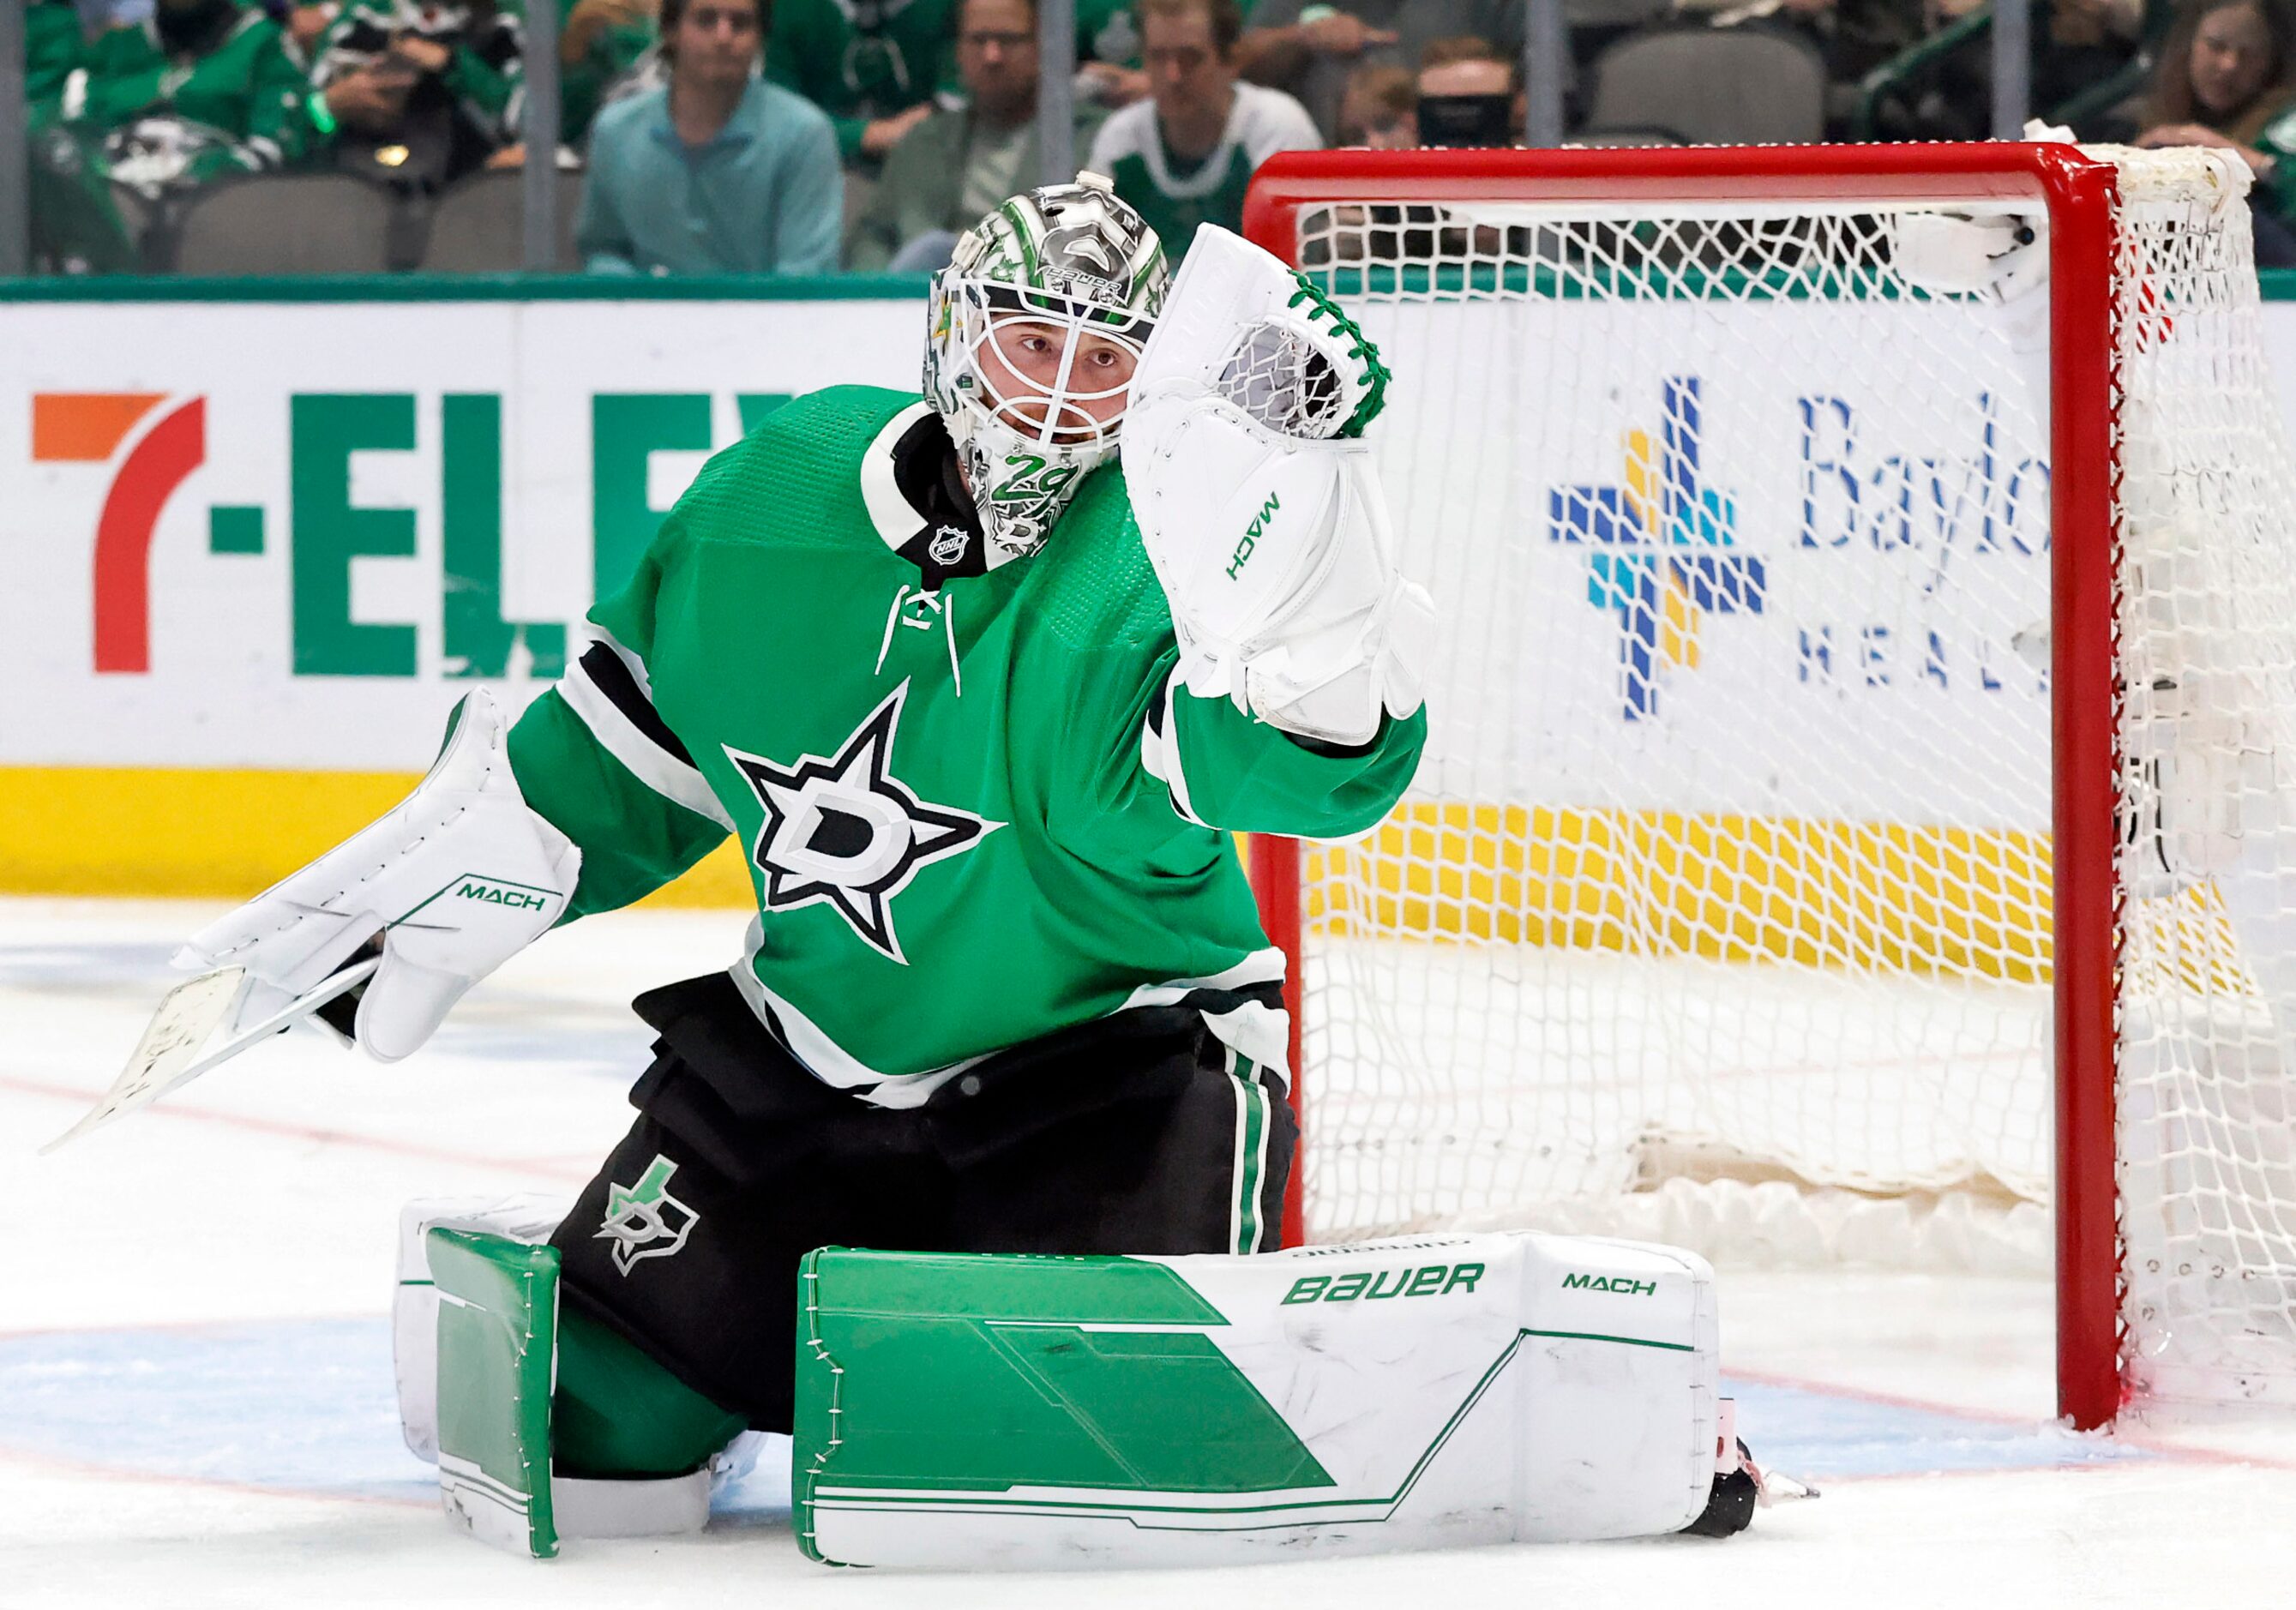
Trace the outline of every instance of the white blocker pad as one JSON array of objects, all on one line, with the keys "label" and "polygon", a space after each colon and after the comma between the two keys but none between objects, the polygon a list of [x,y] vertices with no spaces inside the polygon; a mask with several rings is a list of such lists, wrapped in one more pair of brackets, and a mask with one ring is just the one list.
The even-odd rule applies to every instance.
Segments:
[{"label": "white blocker pad", "polygon": [[401,1211],[395,1291],[392,1308],[394,1365],[403,1435],[411,1451],[427,1462],[437,1462],[438,1433],[437,1323],[439,1299],[427,1257],[426,1233],[434,1228],[490,1233],[532,1244],[546,1240],[572,1205],[573,1197],[543,1194],[521,1194],[501,1197],[476,1196],[423,1198],[408,1203]]},{"label": "white blocker pad", "polygon": [[946,1568],[1195,1565],[1333,1553],[1529,1540],[1586,1540],[1677,1532],[1702,1514],[1713,1487],[1720,1429],[1717,1313],[1710,1267],[1689,1252],[1613,1240],[1499,1233],[1406,1239],[1244,1257],[1041,1258],[819,1251],[802,1272],[794,1469],[795,1524],[806,1552],[827,1563]]}]

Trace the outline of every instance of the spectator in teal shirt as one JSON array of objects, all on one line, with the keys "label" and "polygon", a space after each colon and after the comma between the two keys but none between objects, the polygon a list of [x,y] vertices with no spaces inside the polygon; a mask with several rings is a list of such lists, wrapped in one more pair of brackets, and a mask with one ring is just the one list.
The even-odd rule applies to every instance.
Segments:
[{"label": "spectator in teal shirt", "polygon": [[827,115],[800,96],[757,77],[766,0],[661,0],[662,51],[670,67],[668,86],[608,106],[594,123],[577,242],[591,272],[696,274],[731,273],[824,274],[836,271],[844,190],[836,137]]}]

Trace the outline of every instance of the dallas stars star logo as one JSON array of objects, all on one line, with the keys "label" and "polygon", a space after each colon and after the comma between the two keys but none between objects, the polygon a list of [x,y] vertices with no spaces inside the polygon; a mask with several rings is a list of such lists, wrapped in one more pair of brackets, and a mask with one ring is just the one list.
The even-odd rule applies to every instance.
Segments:
[{"label": "dallas stars star logo", "polygon": [[904,680],[829,758],[805,754],[791,768],[725,746],[725,753],[755,792],[766,815],[751,854],[765,878],[764,906],[769,912],[823,903],[833,909],[875,950],[905,965],[906,959],[892,925],[890,902],[924,866],[966,851],[988,833],[1004,825],[950,807],[925,803],[888,770],[908,684]]}]

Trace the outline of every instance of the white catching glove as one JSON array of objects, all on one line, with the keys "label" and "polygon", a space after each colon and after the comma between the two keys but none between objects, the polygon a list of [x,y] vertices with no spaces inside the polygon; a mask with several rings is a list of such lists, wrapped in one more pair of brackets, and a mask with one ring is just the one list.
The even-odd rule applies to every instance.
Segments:
[{"label": "white catching glove", "polygon": [[2005,305],[2046,285],[2048,248],[2040,232],[2028,218],[2013,214],[1974,214],[1964,212],[1906,212],[1890,217],[1891,263],[1909,283],[1932,292],[1970,293],[1996,290]]},{"label": "white catching glove", "polygon": [[234,1027],[254,1023],[322,982],[380,936],[382,959],[357,1005],[356,1043],[378,1061],[397,1061],[421,1047],[468,989],[553,925],[573,891],[580,864],[579,849],[525,803],[507,760],[505,718],[483,689],[466,698],[450,741],[427,776],[405,801],[374,825],[194,936],[174,960],[184,968],[246,967],[250,983]]},{"label": "white catching glove", "polygon": [[1222,228],[1199,229],[1144,353],[1121,431],[1125,471],[1145,546],[1172,611],[1186,686],[1201,697],[1223,697],[1287,732],[1350,745],[1375,736],[1383,713],[1406,717],[1422,702],[1418,670],[1433,634],[1433,609],[1424,591],[1401,577],[1379,478],[1360,433],[1382,406],[1388,376],[1368,341],[1339,309],[1273,256]]},{"label": "white catching glove", "polygon": [[[1883,215],[1891,266],[1911,284],[1933,292],[1967,294],[1993,292],[2004,308],[2035,307],[2031,336],[2046,341],[2046,297],[2033,300],[2033,293],[2046,288],[2048,278],[2048,243],[2041,228],[2027,215],[1956,210],[1934,212],[1907,211]],[[2070,130],[2030,120],[2022,132],[2026,142],[2073,144]]]}]

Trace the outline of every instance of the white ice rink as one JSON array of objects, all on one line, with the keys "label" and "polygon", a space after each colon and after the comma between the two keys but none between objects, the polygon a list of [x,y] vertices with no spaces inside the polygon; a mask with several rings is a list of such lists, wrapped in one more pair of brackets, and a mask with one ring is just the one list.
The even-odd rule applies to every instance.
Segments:
[{"label": "white ice rink", "polygon": [[2048,1293],[2039,1281],[1876,1275],[1722,1275],[1725,1354],[1757,1456],[1824,1488],[1821,1500],[1767,1511],[1737,1540],[1499,1549],[1171,1573],[931,1577],[830,1571],[803,1560],[787,1530],[785,1485],[764,1472],[727,1497],[705,1536],[659,1542],[575,1542],[549,1565],[500,1556],[451,1531],[438,1511],[430,1472],[398,1440],[386,1329],[397,1207],[413,1195],[577,1188],[628,1121],[624,1092],[646,1062],[649,1034],[625,1005],[643,987],[723,965],[742,927],[734,914],[621,913],[553,935],[476,993],[425,1054],[384,1069],[298,1034],[259,1047],[167,1103],[43,1159],[33,1154],[106,1087],[165,987],[173,945],[211,914],[201,906],[0,900],[0,1139],[15,1198],[0,1290],[0,1607],[234,1606],[2265,1606],[2296,1603],[2296,1417],[2139,1424],[2114,1440],[2076,1437],[2053,1427]]}]

